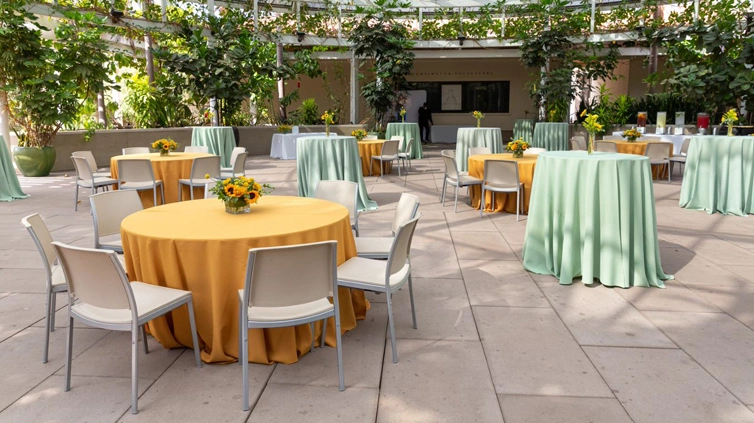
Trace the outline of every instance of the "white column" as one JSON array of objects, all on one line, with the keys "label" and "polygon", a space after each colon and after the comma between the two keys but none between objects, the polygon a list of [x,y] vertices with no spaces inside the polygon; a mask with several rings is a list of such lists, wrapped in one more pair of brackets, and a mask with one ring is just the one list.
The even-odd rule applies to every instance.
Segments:
[{"label": "white column", "polygon": [[506,10],[505,6],[502,7],[501,20],[501,38],[505,40],[505,36],[506,16]]},{"label": "white column", "polygon": [[358,61],[353,50],[351,53],[350,85],[350,121],[353,125],[358,123],[359,88],[358,79]]},{"label": "white column", "polygon": [[258,0],[254,0],[253,7],[254,5],[253,13],[254,31],[258,33]]},{"label": "white column", "polygon": [[591,33],[594,33],[595,29],[595,20],[596,4],[596,0],[591,0],[591,14],[590,29]]},{"label": "white column", "polygon": [[421,7],[419,9],[418,7],[419,15],[418,27],[419,33],[419,38],[422,39],[422,35],[423,17],[423,11]]}]

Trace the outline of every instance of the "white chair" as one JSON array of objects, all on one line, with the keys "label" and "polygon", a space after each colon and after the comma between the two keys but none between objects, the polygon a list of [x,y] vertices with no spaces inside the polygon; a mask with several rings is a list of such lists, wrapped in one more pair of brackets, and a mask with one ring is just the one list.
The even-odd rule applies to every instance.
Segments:
[{"label": "white chair", "polygon": [[185,153],[201,153],[208,154],[209,150],[207,146],[187,146],[183,149]]},{"label": "white chair", "polygon": [[452,158],[444,155],[442,156],[445,167],[445,174],[441,198],[443,207],[444,207],[445,203],[446,190],[448,185],[455,186],[454,214],[457,212],[458,191],[459,187],[467,187],[475,185],[482,185],[482,180],[467,174],[459,174],[455,158]]},{"label": "white chair", "polygon": [[690,142],[690,138],[684,138],[684,140],[681,148],[680,155],[674,155],[669,158],[670,164],[670,168],[669,172],[672,176],[673,166],[675,163],[679,163],[682,167],[681,168],[682,175],[685,168],[686,159],[689,146]]},{"label": "white chair", "polygon": [[364,140],[377,140],[378,138],[378,136],[376,135],[366,135],[364,138]]},{"label": "white chair", "polygon": [[[189,179],[179,179],[178,192],[178,201],[182,201],[182,189],[184,185],[189,187],[190,193],[190,199],[194,201],[194,187],[202,187],[206,190],[208,185],[217,182],[212,179],[220,179],[221,156],[209,156],[207,157],[198,157],[193,160]],[[209,175],[211,179],[206,179],[205,175]]]},{"label": "white chair", "polygon": [[118,183],[118,180],[108,177],[95,177],[88,164],[85,158],[72,156],[71,158],[73,162],[76,174],[76,183],[74,201],[74,210],[77,211],[79,192],[79,188],[81,187],[90,189],[92,194],[98,193],[99,188],[107,188]]},{"label": "white chair", "polygon": [[246,153],[246,148],[242,147],[234,147],[231,153],[230,162],[232,167],[221,167],[221,172],[230,173],[230,172],[241,173],[245,173],[244,167],[245,165],[245,160],[240,172],[236,171],[237,156],[242,153]]},{"label": "white chair", "polygon": [[121,253],[123,252],[122,242],[120,234],[120,228],[122,220],[126,217],[136,212],[143,210],[143,206],[140,198],[138,194],[135,190],[120,190],[102,193],[90,196],[90,200],[94,229],[94,248],[110,250]]},{"label": "white chair", "polygon": [[374,259],[387,259],[396,233],[401,225],[415,217],[420,204],[418,197],[412,194],[402,193],[396,208],[392,224],[392,236],[388,237],[359,237],[355,238],[357,254],[360,257]]},{"label": "white chair", "polygon": [[524,155],[527,156],[536,156],[543,152],[544,152],[548,151],[544,148],[540,148],[532,147],[524,151]]},{"label": "white chair", "polygon": [[[242,366],[243,392],[243,411],[249,411],[248,360],[248,329],[286,327],[310,323],[312,329],[312,338],[314,338],[314,322],[324,320],[320,346],[324,346],[327,318],[334,317],[335,323],[336,350],[340,392],[345,389],[342,359],[342,346],[337,274],[337,241],[327,241],[316,243],[281,247],[249,249],[244,289],[238,291],[239,303],[239,360]],[[333,297],[332,305],[327,297]],[[312,351],[314,347],[314,339],[312,339]]]},{"label": "white chair", "polygon": [[[404,152],[399,152],[398,155],[399,158],[403,163],[405,173],[404,186],[406,186],[408,174],[410,169],[412,165],[411,158],[413,150],[414,137],[413,139],[412,137],[406,148]],[[406,166],[406,162],[408,162],[408,166]]]},{"label": "white chair", "polygon": [[480,217],[483,217],[486,191],[492,192],[492,204],[495,205],[495,193],[516,193],[516,199],[517,203],[516,212],[516,221],[519,221],[520,208],[522,204],[523,196],[523,185],[520,181],[519,175],[518,164],[512,161],[498,160],[486,160],[484,163],[484,172],[482,184],[480,206]]},{"label": "white chair", "polygon": [[359,236],[359,226],[358,219],[360,212],[357,208],[358,202],[358,184],[350,181],[330,180],[326,181],[319,181],[315,191],[315,198],[321,199],[337,203],[342,205],[348,209],[352,228],[354,229],[357,237]]},{"label": "white chair", "polygon": [[212,191],[210,186],[208,186],[206,190],[205,188],[205,193],[204,198],[207,199],[214,198],[218,198],[216,193]]},{"label": "white chair", "polygon": [[621,136],[607,135],[604,135],[602,139],[604,141],[622,141],[625,139]]},{"label": "white chair", "polygon": [[604,152],[617,153],[617,147],[615,143],[614,142],[604,141],[596,141],[594,147],[595,151]]},{"label": "white chair", "polygon": [[571,146],[571,150],[581,151],[585,151],[587,149],[586,144],[586,139],[582,136],[573,136],[570,140]]},{"label": "white chair", "polygon": [[70,391],[73,342],[74,319],[93,327],[110,330],[131,332],[132,370],[131,374],[132,414],[138,414],[138,338],[141,331],[145,352],[149,352],[144,324],[185,304],[188,309],[195,358],[197,367],[201,367],[200,354],[191,292],[143,283],[138,281],[130,283],[123,268],[114,252],[73,247],[57,242],[53,243],[69,286],[68,304],[69,317],[67,335],[65,391]]},{"label": "white chair", "polygon": [[118,190],[134,190],[136,191],[153,190],[153,202],[154,206],[158,206],[157,197],[157,189],[159,188],[161,196],[161,204],[165,204],[164,190],[163,181],[155,179],[153,168],[150,159],[128,159],[124,160],[118,160]]},{"label": "white chair", "polygon": [[147,147],[130,147],[128,148],[123,148],[122,151],[122,155],[144,154],[149,154],[151,150]]},{"label": "white chair", "polygon": [[668,143],[664,142],[659,142],[655,143],[648,143],[646,147],[645,154],[649,159],[651,166],[668,166],[668,181],[670,184],[670,171],[669,148]]},{"label": "white chair", "polygon": [[403,149],[403,144],[405,140],[403,136],[399,135],[395,135],[390,138],[391,141],[399,141],[401,152]]},{"label": "white chair", "polygon": [[228,170],[222,170],[228,168],[221,168],[221,178],[227,178],[239,176],[245,176],[245,164],[247,157],[247,153],[244,151],[235,155],[232,159],[233,167]]},{"label": "white chair", "polygon": [[417,214],[417,216],[400,226],[393,241],[387,261],[355,257],[350,259],[338,267],[338,286],[376,292],[385,293],[387,302],[389,325],[391,338],[393,363],[397,363],[398,359],[395,336],[392,294],[408,283],[409,293],[412,312],[413,328],[417,328],[411,276],[410,251],[412,239],[416,225],[422,214]]},{"label": "white chair", "polygon": [[468,154],[469,156],[476,155],[481,155],[492,154],[491,148],[487,147],[470,147],[468,150]]},{"label": "white chair", "polygon": [[[382,146],[380,156],[370,156],[370,163],[376,161],[380,161],[380,174],[377,179],[383,174],[383,168],[384,162],[388,162],[399,161],[399,141],[394,141],[390,140],[384,142]],[[400,162],[398,168],[399,178],[401,175]],[[372,175],[372,166],[370,166],[370,175]]]},{"label": "white chair", "polygon": [[111,177],[111,173],[109,169],[103,168],[102,169],[98,168],[97,164],[92,152],[88,150],[81,151],[76,151],[72,153],[72,156],[77,157],[81,157],[85,158],[87,162],[95,177]]}]

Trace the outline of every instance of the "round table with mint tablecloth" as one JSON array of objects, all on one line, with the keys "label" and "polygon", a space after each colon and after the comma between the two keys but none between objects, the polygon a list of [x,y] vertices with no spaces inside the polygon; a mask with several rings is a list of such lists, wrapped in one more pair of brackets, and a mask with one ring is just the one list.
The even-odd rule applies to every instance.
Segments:
[{"label": "round table with mint tablecloth", "polygon": [[388,124],[386,129],[385,138],[389,140],[393,136],[403,136],[405,145],[413,138],[412,152],[411,159],[420,159],[423,157],[420,132],[419,127],[417,123],[411,123],[393,122]]},{"label": "round table with mint tablecloth", "polygon": [[492,154],[502,154],[505,150],[502,141],[502,133],[500,128],[458,128],[456,147],[456,161],[459,172],[463,172],[468,170],[468,158],[469,148],[476,147],[488,147]]},{"label": "round table with mint tablecloth", "polygon": [[300,197],[315,197],[316,187],[320,180],[341,180],[354,182],[358,184],[358,210],[372,210],[377,208],[377,203],[369,198],[362,173],[362,164],[359,154],[359,149],[356,138],[352,136],[332,136],[301,137],[297,141],[297,158],[298,192]]},{"label": "round table with mint tablecloth", "polygon": [[532,147],[544,148],[548,151],[565,151],[570,150],[569,135],[569,125],[565,123],[540,122],[535,125],[532,142]]},{"label": "round table with mint tablecloth", "polygon": [[7,202],[19,199],[24,199],[28,197],[22,190],[13,165],[10,152],[2,136],[0,136],[0,201]]},{"label": "round table with mint tablecloth", "polygon": [[535,123],[534,119],[517,119],[514,124],[513,131],[513,136],[514,140],[521,139],[524,141],[531,143],[532,142]]},{"label": "round table with mint tablecloth", "polygon": [[232,127],[193,127],[191,146],[206,146],[210,154],[221,156],[221,167],[231,167],[234,165],[230,162],[233,149],[236,147],[235,138]]},{"label": "round table with mint tablecloth", "polygon": [[648,158],[635,155],[596,152],[590,155],[583,151],[558,151],[540,153],[534,178],[523,252],[524,269],[534,273],[554,275],[563,284],[570,284],[580,275],[584,284],[591,284],[596,280],[607,286],[627,288],[632,286],[664,287],[664,280],[673,278],[663,272],[660,258],[652,177]]},{"label": "round table with mint tablecloth", "polygon": [[740,216],[754,213],[754,136],[695,136],[691,138],[686,159],[680,198],[680,206],[687,209],[704,210],[711,214],[716,212]]}]

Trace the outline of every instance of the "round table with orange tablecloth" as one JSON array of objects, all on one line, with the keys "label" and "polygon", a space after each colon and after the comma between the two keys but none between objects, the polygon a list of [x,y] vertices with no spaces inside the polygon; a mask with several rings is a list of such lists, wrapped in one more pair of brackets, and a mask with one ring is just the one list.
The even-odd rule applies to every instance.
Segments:
[{"label": "round table with orange tablecloth", "polygon": [[[264,196],[247,214],[233,215],[226,213],[223,203],[216,199],[188,201],[146,209],[126,217],[120,226],[128,276],[137,281],[192,291],[202,358],[205,362],[230,362],[238,359],[238,290],[244,287],[248,248],[284,246],[332,240],[338,241],[338,265],[357,255],[348,210],[339,204],[312,198],[277,196]],[[310,326],[306,324],[293,327],[269,329],[254,329],[249,331],[249,361],[260,363],[292,363],[309,350],[312,339]],[[180,308],[169,315],[149,322],[149,329],[165,348],[192,346],[187,310]],[[369,306],[362,291],[340,288],[339,293],[342,330],[355,328],[357,319],[363,319]],[[328,323],[326,343],[335,345],[334,321],[331,317]],[[321,335],[321,323],[317,322],[315,337]]]},{"label": "round table with orange tablecloth", "polygon": [[[487,160],[506,160],[518,162],[519,176],[520,181],[524,184],[524,201],[522,213],[528,212],[533,177],[538,155],[533,155],[520,158],[514,158],[512,154],[502,154],[474,155],[468,158],[468,167],[469,175],[483,180],[484,168],[484,162]],[[516,194],[500,193],[495,193],[495,203],[493,208],[492,203],[492,192],[487,190],[485,202],[484,210],[489,212],[494,211],[505,211],[511,213],[516,213]],[[480,209],[481,186],[470,186],[471,202],[473,208]]]},{"label": "round table with orange tablecloth", "polygon": [[[118,179],[118,160],[147,159],[151,161],[155,179],[162,180],[166,203],[173,203],[178,201],[178,179],[189,179],[193,160],[198,157],[212,156],[210,154],[202,153],[191,153],[173,152],[166,156],[162,156],[158,153],[126,155],[113,156],[110,161],[110,166],[112,178]],[[144,207],[146,208],[154,206],[153,194],[152,190],[145,190],[139,192]],[[195,188],[195,198],[204,198],[203,188]],[[184,187],[183,199],[190,199],[188,187]],[[160,197],[158,188],[158,202]]]},{"label": "round table with orange tablecloth", "polygon": [[[380,156],[383,145],[386,140],[362,140],[357,143],[362,166],[362,174],[365,176],[381,174],[380,171],[379,161],[370,160],[372,156]],[[392,162],[383,162],[383,170],[385,174],[392,172]],[[371,166],[371,173],[370,170],[370,164]]]},{"label": "round table with orange tablecloth", "polygon": [[[610,141],[616,143],[617,152],[624,154],[645,155],[647,144],[654,143],[664,144],[667,145],[668,151],[668,157],[672,157],[674,148],[673,143],[661,141]],[[667,179],[668,165],[659,165],[657,166],[651,166],[653,179]]]}]

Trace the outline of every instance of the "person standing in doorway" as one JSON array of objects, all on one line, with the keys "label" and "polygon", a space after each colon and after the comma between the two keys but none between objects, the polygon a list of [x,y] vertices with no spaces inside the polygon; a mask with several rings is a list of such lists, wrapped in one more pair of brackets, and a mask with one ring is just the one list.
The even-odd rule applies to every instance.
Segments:
[{"label": "person standing in doorway", "polygon": [[430,129],[433,124],[432,115],[430,110],[425,102],[422,107],[419,108],[418,114],[421,142],[426,143],[431,142]]}]

